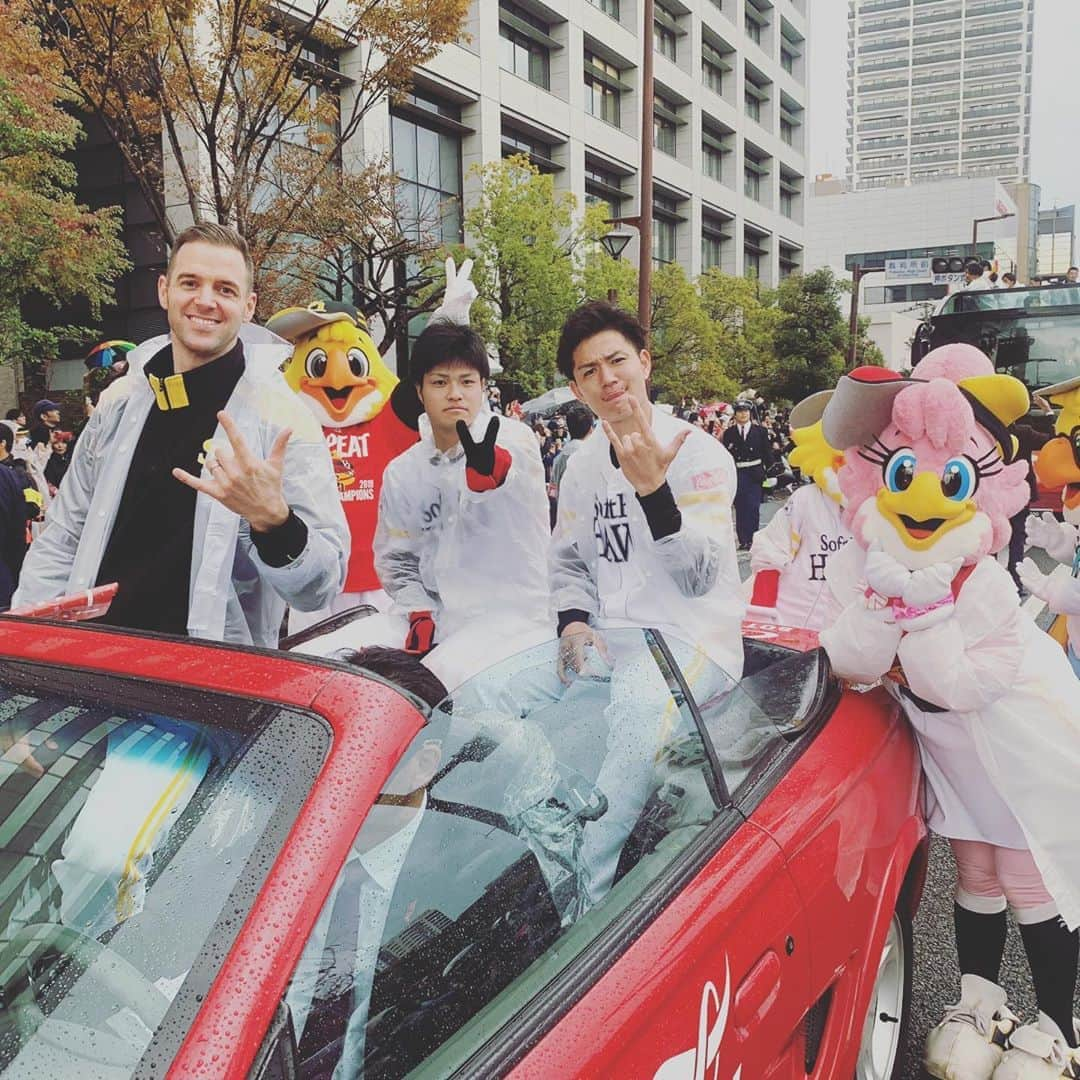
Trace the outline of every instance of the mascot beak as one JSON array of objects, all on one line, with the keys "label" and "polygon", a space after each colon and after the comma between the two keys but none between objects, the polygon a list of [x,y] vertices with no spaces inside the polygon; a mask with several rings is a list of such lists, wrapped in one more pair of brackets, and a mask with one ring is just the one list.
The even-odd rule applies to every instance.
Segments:
[{"label": "mascot beak", "polygon": [[1064,487],[1063,502],[1065,508],[1071,510],[1080,507],[1080,427],[1073,436],[1061,435],[1052,438],[1039,450],[1035,465],[1036,476],[1043,486],[1049,488]]},{"label": "mascot beak", "polygon": [[338,421],[344,420],[356,407],[360,400],[377,388],[377,380],[367,372],[369,362],[365,356],[359,359],[365,374],[356,374],[350,363],[350,353],[359,351],[335,343],[326,348],[326,371],[319,377],[305,376],[301,381],[301,390],[319,400],[324,406],[329,416]]},{"label": "mascot beak", "polygon": [[977,511],[972,500],[957,501],[949,498],[943,493],[940,477],[933,473],[926,471],[918,474],[907,489],[899,492],[881,488],[876,499],[882,514],[896,530],[903,543],[912,550],[923,551],[935,545],[945,533],[971,520]]}]

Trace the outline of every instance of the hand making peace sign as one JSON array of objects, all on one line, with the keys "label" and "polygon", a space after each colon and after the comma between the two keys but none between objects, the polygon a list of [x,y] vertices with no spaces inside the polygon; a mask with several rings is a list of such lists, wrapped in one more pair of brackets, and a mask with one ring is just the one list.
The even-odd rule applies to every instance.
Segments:
[{"label": "hand making peace sign", "polygon": [[648,418],[640,402],[631,396],[629,400],[631,416],[628,422],[630,430],[620,436],[606,420],[601,422],[604,432],[612,446],[624,475],[640,496],[649,495],[661,487],[666,480],[668,468],[691,433],[690,429],[681,432],[666,446],[662,446],[655,436]]},{"label": "hand making peace sign", "polygon": [[464,452],[466,467],[483,476],[491,477],[494,473],[496,457],[495,453],[496,441],[499,425],[498,417],[492,416],[482,440],[478,443],[473,439],[465,421],[459,420],[455,426]]},{"label": "hand making peace sign", "polygon": [[186,485],[210,496],[247,521],[254,532],[266,532],[282,524],[288,519],[290,511],[283,494],[283,469],[291,429],[283,429],[276,438],[266,461],[258,458],[247,445],[235,423],[225,412],[221,411],[216,415],[231,444],[232,452],[214,448],[207,452],[201,476],[197,477],[179,468],[173,468],[173,476]]}]

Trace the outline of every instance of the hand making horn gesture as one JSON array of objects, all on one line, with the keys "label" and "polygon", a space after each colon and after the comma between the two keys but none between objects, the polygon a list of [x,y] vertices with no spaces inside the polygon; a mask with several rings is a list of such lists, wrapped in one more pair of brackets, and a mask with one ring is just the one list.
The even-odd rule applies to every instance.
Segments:
[{"label": "hand making horn gesture", "polygon": [[289,519],[289,507],[284,498],[282,478],[287,446],[291,433],[290,429],[283,429],[275,439],[267,459],[259,459],[247,445],[234,421],[222,410],[217,417],[231,444],[232,452],[214,448],[207,452],[201,476],[197,477],[179,468],[173,468],[173,476],[186,485],[213,498],[247,521],[255,532],[266,532]]},{"label": "hand making horn gesture", "polygon": [[679,432],[671,442],[664,447],[657,439],[645,411],[639,401],[631,397],[629,403],[631,416],[626,423],[629,429],[620,436],[606,420],[601,422],[604,432],[612,446],[624,475],[634,488],[638,495],[645,496],[654,492],[664,484],[669,467],[691,432],[687,430]]}]

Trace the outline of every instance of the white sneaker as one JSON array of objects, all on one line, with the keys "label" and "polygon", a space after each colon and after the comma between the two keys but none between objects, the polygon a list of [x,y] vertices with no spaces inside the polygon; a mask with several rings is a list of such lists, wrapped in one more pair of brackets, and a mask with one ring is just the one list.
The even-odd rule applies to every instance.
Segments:
[{"label": "white sneaker", "polygon": [[[1080,1078],[1080,1049],[1070,1048],[1056,1024],[1041,1011],[1037,1023],[1020,1027],[1010,1036],[1008,1049],[993,1074],[992,1080],[1052,1080]],[[1074,1032],[1079,1030],[1074,1019]]]},{"label": "white sneaker", "polygon": [[943,1019],[928,1035],[925,1054],[925,1067],[930,1076],[942,1080],[991,1080],[1001,1060],[1009,1036],[1019,1025],[1019,1019],[1007,1008],[1005,991],[995,983],[973,974],[963,974],[961,980],[960,1002],[946,1009]]}]

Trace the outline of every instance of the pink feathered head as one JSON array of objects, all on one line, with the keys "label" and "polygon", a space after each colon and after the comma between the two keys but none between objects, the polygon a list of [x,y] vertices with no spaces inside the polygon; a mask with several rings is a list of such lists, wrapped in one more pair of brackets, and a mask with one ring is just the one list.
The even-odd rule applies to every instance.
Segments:
[{"label": "pink feathered head", "polygon": [[857,390],[848,407],[857,409],[860,393],[868,405],[862,415],[881,414],[882,395],[891,395],[891,413],[878,430],[859,433],[864,443],[845,450],[845,464],[837,476],[846,504],[845,520],[864,547],[876,539],[893,548],[897,536],[909,561],[923,564],[962,556],[969,563],[1006,545],[1010,535],[1010,518],[1029,502],[1028,463],[1010,463],[1014,444],[1005,427],[1026,410],[1026,390],[1012,377],[996,375],[988,358],[973,346],[954,344],[935,349],[919,364],[914,377],[898,387],[895,379],[879,376],[876,381],[885,390]]}]

